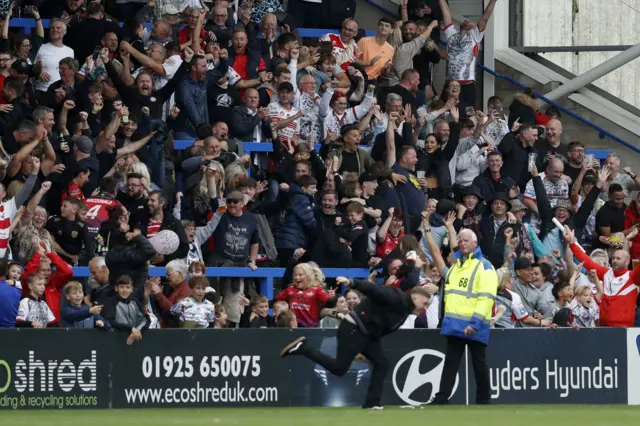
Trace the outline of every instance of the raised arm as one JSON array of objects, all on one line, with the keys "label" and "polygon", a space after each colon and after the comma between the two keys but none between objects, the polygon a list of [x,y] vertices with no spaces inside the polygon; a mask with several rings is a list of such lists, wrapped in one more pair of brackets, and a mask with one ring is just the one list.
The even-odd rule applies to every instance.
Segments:
[{"label": "raised arm", "polygon": [[432,235],[429,220],[428,214],[423,220],[424,235],[434,264],[438,270],[443,276],[446,269],[446,264],[442,256],[440,248],[434,239]]},{"label": "raised arm", "polygon": [[139,62],[143,68],[151,69],[155,73],[162,76],[166,76],[166,71],[162,64],[155,61],[145,54],[139,51],[127,42],[123,41],[120,46],[120,49],[125,50]]},{"label": "raised arm", "polygon": [[444,26],[446,27],[452,24],[452,20],[451,13],[447,0],[439,0],[441,11],[442,11],[443,19]]},{"label": "raised arm", "polygon": [[148,135],[137,141],[133,142],[126,146],[117,150],[117,158],[125,155],[134,153],[146,145],[153,137],[158,131],[151,131]]},{"label": "raised arm", "polygon": [[[483,14],[479,20],[477,24],[478,29],[480,32],[484,32],[490,18],[493,13],[496,4],[496,0],[490,0],[489,3],[485,9]],[[442,4],[443,0],[441,0]],[[443,11],[444,13],[444,8]]]},{"label": "raised arm", "polygon": [[395,164],[396,160],[395,132],[396,128],[396,121],[398,117],[398,112],[392,112],[389,114],[389,118],[385,137],[386,143],[386,166],[390,168]]}]

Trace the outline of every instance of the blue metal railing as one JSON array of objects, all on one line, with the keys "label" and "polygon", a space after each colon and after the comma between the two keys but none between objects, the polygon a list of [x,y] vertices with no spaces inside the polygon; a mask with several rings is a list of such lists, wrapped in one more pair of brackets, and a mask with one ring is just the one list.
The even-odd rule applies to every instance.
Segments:
[{"label": "blue metal railing", "polygon": [[[237,277],[261,279],[260,294],[272,300],[274,296],[274,279],[283,277],[285,272],[285,268],[259,268],[254,271],[249,268],[221,267],[208,267],[206,270],[206,276],[211,277]],[[351,268],[347,269],[333,268],[323,268],[322,270],[326,278],[335,278],[341,276],[349,278],[367,278],[370,273],[367,269]],[[88,267],[73,267],[73,277],[89,277],[90,273]],[[149,276],[166,276],[166,267],[151,267],[149,270]]]},{"label": "blue metal railing", "polygon": [[[606,130],[589,121],[572,111],[545,97],[543,94],[535,93],[538,98],[549,104],[554,106],[567,115],[598,131],[601,139],[608,137],[632,150],[637,153],[640,153],[640,148],[626,141]],[[481,64],[477,64],[478,68],[479,68],[495,77],[503,79],[514,85],[523,89],[527,89],[527,86],[503,74],[497,72]]]}]

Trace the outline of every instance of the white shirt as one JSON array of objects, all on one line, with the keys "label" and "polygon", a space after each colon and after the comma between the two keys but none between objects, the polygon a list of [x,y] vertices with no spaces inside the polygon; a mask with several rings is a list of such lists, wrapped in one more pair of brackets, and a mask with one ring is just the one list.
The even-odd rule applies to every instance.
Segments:
[{"label": "white shirt", "polygon": [[74,50],[66,46],[56,47],[50,43],[46,43],[41,46],[36,55],[33,62],[38,63],[41,59],[43,63],[42,72],[46,72],[50,77],[48,82],[44,82],[39,79],[36,80],[35,89],[38,91],[47,91],[50,85],[60,80],[61,77],[58,69],[60,60],[69,57],[74,59]]},{"label": "white shirt", "polygon": [[447,66],[446,80],[471,81],[475,81],[475,66],[480,44],[484,36],[484,32],[480,32],[476,25],[471,31],[466,31],[461,34],[454,25],[451,24],[445,28],[444,33],[447,43],[446,52],[449,60]]}]

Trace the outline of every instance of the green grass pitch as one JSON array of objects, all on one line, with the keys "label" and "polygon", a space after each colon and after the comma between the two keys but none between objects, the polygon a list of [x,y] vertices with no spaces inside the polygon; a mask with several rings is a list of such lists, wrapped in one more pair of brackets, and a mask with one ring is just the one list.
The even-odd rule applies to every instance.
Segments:
[{"label": "green grass pitch", "polygon": [[364,410],[357,408],[276,408],[200,409],[196,408],[180,409],[83,410],[59,411],[0,411],[0,425],[5,426],[169,426],[178,425],[201,426],[209,425],[286,426],[438,426],[500,426],[505,425],[530,426],[623,426],[640,425],[640,407],[618,406],[544,405],[503,405],[483,407],[470,406],[428,407],[415,409],[388,407],[381,411]]}]

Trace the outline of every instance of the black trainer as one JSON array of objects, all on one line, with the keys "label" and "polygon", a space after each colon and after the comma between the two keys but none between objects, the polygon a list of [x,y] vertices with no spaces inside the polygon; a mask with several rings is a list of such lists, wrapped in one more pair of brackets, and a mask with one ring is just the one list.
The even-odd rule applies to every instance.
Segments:
[{"label": "black trainer", "polygon": [[290,343],[281,351],[280,356],[283,358],[287,356],[292,355],[298,354],[303,345],[306,338],[306,337],[303,336],[299,338]]}]

